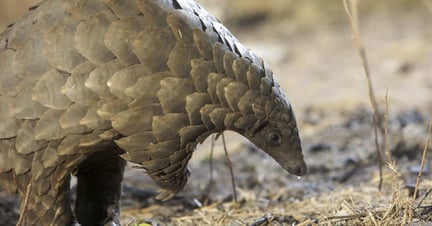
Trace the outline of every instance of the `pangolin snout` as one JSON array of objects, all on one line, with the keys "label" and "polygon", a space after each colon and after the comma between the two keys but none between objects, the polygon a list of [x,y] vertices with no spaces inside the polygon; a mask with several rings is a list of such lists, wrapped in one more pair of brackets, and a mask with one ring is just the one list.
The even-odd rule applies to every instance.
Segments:
[{"label": "pangolin snout", "polygon": [[305,162],[303,161],[302,161],[287,167],[287,169],[289,173],[297,176],[301,176],[305,174],[307,171],[307,167]]}]

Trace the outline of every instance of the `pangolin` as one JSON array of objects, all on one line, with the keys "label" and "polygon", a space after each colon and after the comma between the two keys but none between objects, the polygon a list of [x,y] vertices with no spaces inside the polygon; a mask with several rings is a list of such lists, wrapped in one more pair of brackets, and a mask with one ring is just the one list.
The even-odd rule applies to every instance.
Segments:
[{"label": "pangolin", "polygon": [[[291,106],[266,63],[262,59],[246,48],[217,20],[198,4],[190,0],[44,0],[0,34],[0,186],[10,192],[16,192],[21,196],[21,225],[66,225],[75,224],[88,225],[119,224],[119,199],[124,168],[127,161],[137,164],[146,170],[162,191],[156,198],[164,200],[171,198],[183,188],[188,178],[187,164],[196,146],[212,133],[219,133],[225,130],[235,131],[244,136],[272,157],[291,174],[304,175],[306,169],[295,119]],[[71,174],[78,177],[77,198],[73,212],[69,199]]]}]

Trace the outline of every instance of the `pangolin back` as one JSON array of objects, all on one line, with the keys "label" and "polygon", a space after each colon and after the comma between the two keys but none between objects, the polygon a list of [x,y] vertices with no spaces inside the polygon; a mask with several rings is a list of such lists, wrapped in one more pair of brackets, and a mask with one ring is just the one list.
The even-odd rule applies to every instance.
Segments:
[{"label": "pangolin back", "polygon": [[18,192],[23,200],[27,193],[28,200],[24,220],[27,225],[41,223],[61,225],[71,221],[71,213],[67,197],[69,176],[79,168],[92,168],[85,161],[95,155],[121,155],[125,160],[141,165],[161,188],[160,199],[168,199],[181,190],[186,182],[188,173],[186,166],[197,143],[202,142],[210,133],[234,130],[245,136],[273,157],[289,172],[300,175],[306,170],[301,151],[301,147],[294,116],[289,103],[264,61],[246,48],[217,20],[194,1],[184,0],[44,0],[13,25],[9,26],[0,36],[0,186],[11,192]]}]

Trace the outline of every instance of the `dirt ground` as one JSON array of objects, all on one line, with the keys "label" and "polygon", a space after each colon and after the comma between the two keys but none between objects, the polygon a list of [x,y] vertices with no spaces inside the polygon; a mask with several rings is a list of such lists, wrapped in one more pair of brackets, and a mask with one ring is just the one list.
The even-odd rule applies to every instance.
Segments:
[{"label": "dirt ground", "polygon": [[[216,142],[213,158],[210,158],[211,138],[199,147],[190,163],[191,175],[184,191],[172,200],[160,203],[154,199],[157,189],[146,174],[131,166],[126,173],[122,209],[122,221],[124,225],[313,225],[395,225],[399,224],[422,225],[432,225],[432,198],[429,194],[432,188],[431,165],[430,161],[432,145],[428,146],[428,155],[419,186],[417,199],[411,200],[420,166],[432,112],[432,0],[411,1],[397,0],[376,1],[364,0],[359,3],[360,32],[369,62],[373,86],[381,115],[386,111],[386,94],[388,101],[388,149],[394,162],[384,167],[382,189],[378,190],[379,174],[371,111],[366,80],[363,68],[352,40],[351,28],[341,1],[286,0],[252,1],[229,0],[201,0],[203,4],[226,24],[242,43],[262,56],[272,67],[276,77],[292,103],[296,114],[309,173],[300,178],[288,174],[273,160],[237,134],[226,132],[227,146],[233,167],[237,198],[235,203],[229,171],[220,137]],[[21,15],[34,1],[1,0],[0,5],[0,29]],[[17,218],[18,208],[16,199],[0,191],[0,225],[13,225]],[[384,140],[380,136],[379,142],[384,149]],[[208,180],[212,171],[213,181]]]}]

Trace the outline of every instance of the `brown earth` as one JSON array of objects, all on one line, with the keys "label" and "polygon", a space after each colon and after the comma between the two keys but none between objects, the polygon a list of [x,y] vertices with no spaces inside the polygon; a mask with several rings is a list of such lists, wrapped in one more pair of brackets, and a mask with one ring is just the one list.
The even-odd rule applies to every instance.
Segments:
[{"label": "brown earth", "polygon": [[[299,179],[282,170],[274,161],[241,137],[232,133],[226,133],[227,146],[233,166],[238,202],[233,204],[233,194],[229,171],[226,163],[221,139],[217,140],[213,159],[209,157],[211,138],[198,148],[190,164],[192,174],[184,191],[171,201],[159,202],[154,199],[156,188],[149,178],[140,170],[132,168],[126,172],[122,212],[124,224],[159,225],[315,225],[383,225],[408,223],[414,225],[432,224],[432,200],[427,191],[432,190],[431,164],[428,159],[419,187],[418,198],[413,201],[411,197],[418,173],[432,110],[432,0],[414,1],[391,0],[377,2],[372,0],[361,1],[359,6],[360,32],[369,62],[373,85],[381,113],[386,111],[386,92],[388,96],[388,124],[389,150],[395,163],[384,169],[382,190],[378,190],[379,174],[367,85],[362,66],[352,40],[351,28],[341,1],[299,1],[287,0],[254,1],[202,0],[203,4],[220,18],[244,44],[267,60],[294,107],[303,141],[304,153],[308,166],[308,174]],[[1,0],[0,5],[0,30],[22,14],[34,1]],[[5,219],[3,225],[13,225],[17,218],[18,208],[16,199],[0,191],[0,219]],[[213,183],[209,186],[210,166],[213,166]]]}]

